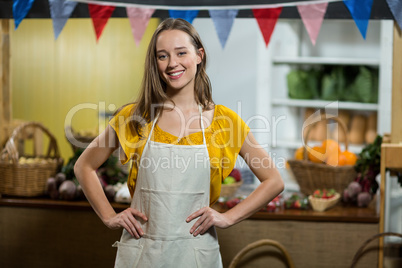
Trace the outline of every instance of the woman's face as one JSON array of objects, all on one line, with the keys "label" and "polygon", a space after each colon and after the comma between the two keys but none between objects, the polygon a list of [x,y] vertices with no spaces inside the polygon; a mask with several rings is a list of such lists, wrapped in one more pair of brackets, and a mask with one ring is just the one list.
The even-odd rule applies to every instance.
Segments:
[{"label": "woman's face", "polygon": [[197,65],[202,61],[203,49],[197,51],[193,45],[188,34],[179,30],[167,30],[160,33],[156,41],[156,55],[159,74],[167,86],[167,93],[176,93],[180,90],[194,90],[194,82],[197,69]]}]

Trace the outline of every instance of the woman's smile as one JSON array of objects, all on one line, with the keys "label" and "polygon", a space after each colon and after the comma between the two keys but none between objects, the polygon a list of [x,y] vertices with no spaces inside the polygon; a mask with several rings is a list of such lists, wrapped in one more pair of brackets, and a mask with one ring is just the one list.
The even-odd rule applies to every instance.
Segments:
[{"label": "woman's smile", "polygon": [[180,71],[170,72],[168,74],[171,79],[179,79],[184,74],[184,70]]}]

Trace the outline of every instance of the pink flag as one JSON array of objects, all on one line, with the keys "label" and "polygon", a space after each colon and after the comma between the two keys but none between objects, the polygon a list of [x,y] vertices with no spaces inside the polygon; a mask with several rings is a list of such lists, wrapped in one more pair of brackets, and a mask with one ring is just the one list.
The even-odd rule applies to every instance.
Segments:
[{"label": "pink flag", "polygon": [[310,37],[310,39],[313,45],[315,45],[326,11],[327,10],[328,2],[324,3],[305,5],[298,5],[297,8],[300,15],[307,31]]},{"label": "pink flag", "polygon": [[282,10],[282,6],[277,8],[261,9],[253,9],[254,18],[255,17],[259,25],[260,29],[265,41],[267,47],[269,42],[275,26],[278,18]]},{"label": "pink flag", "polygon": [[133,36],[136,44],[138,46],[148,25],[150,19],[155,10],[155,9],[144,8],[128,7],[126,9],[127,15],[129,19]]},{"label": "pink flag", "polygon": [[105,27],[115,8],[115,6],[107,6],[91,4],[88,4],[89,12],[93,23],[97,38],[97,42],[98,41]]}]

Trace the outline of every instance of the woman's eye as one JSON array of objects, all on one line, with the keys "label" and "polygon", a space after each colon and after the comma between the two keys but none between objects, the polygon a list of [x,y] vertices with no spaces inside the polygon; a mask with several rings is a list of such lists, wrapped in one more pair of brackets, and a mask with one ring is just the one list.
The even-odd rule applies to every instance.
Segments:
[{"label": "woman's eye", "polygon": [[159,55],[158,58],[160,60],[166,59],[167,56],[165,55]]},{"label": "woman's eye", "polygon": [[187,53],[185,52],[179,52],[178,55],[181,56],[185,55]]}]

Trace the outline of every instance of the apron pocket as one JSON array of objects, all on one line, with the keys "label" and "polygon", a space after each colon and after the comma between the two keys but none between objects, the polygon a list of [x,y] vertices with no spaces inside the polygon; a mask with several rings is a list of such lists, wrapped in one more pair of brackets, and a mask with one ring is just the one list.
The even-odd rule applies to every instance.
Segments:
[{"label": "apron pocket", "polygon": [[145,189],[141,189],[141,204],[143,213],[148,216],[148,221],[142,226],[145,233],[144,237],[148,237],[154,239],[169,240],[194,238],[189,231],[196,219],[194,221],[187,223],[186,218],[196,211],[202,208],[205,192],[173,192]]},{"label": "apron pocket", "polygon": [[213,268],[218,268],[222,267],[222,262],[219,249],[219,246],[215,248],[201,249],[203,248],[195,248],[195,252],[196,262],[198,268],[206,268],[204,267]]},{"label": "apron pocket", "polygon": [[115,264],[114,268],[132,268],[137,266],[143,247],[140,245],[135,245],[127,243],[123,243],[116,241],[113,245],[113,247],[118,247]]}]

